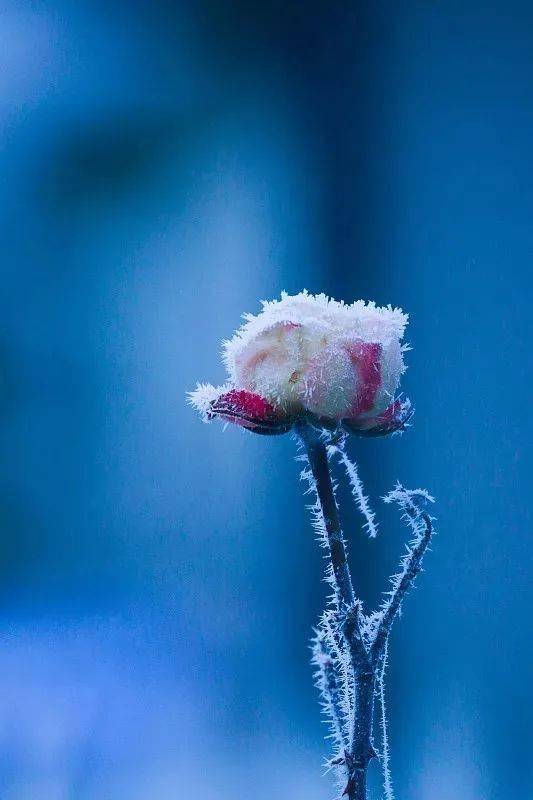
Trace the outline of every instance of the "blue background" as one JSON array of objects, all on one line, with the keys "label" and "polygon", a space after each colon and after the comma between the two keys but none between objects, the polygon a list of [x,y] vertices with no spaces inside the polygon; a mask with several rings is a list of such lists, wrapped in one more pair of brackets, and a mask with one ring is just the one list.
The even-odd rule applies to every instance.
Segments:
[{"label": "blue background", "polygon": [[[417,408],[415,424],[403,438],[350,443],[382,523],[378,541],[365,540],[347,494],[340,492],[356,582],[364,599],[374,604],[401,551],[405,534],[394,514],[378,500],[398,478],[408,486],[425,485],[438,499],[439,537],[393,636],[388,687],[393,774],[398,798],[415,800],[514,800],[533,796],[531,652],[531,268],[533,253],[533,7],[519,2],[266,2],[37,2],[5,0],[0,11],[0,230],[3,273],[0,314],[1,394],[0,795],[4,800],[236,800],[327,800],[334,793],[320,766],[327,752],[308,660],[309,631],[323,605],[322,560],[311,531],[290,436],[270,440],[200,422],[183,398],[198,380],[223,381],[218,345],[261,300],[305,288],[349,301],[361,297],[401,306],[411,314],[406,391]],[[381,796],[375,767],[372,800]]]}]

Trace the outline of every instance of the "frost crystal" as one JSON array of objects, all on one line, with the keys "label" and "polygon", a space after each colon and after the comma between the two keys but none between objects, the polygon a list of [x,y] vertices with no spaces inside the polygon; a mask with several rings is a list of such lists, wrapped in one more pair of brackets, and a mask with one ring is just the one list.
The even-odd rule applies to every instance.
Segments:
[{"label": "frost crystal", "polygon": [[204,383],[198,383],[196,389],[188,394],[189,402],[200,414],[204,422],[208,422],[211,418],[210,409],[211,404],[229,387],[214,387],[213,385]]}]

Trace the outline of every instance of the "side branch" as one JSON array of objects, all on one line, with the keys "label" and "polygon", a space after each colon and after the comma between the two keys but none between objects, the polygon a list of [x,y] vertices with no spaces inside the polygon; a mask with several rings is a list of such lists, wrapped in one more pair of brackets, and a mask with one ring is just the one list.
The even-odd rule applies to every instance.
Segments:
[{"label": "side branch", "polygon": [[318,631],[313,644],[313,655],[312,662],[317,668],[314,677],[321,695],[323,711],[331,726],[332,737],[335,742],[338,756],[344,753],[349,743],[345,735],[343,702],[341,689],[336,671],[334,660],[325,647],[322,634]]},{"label": "side branch", "polygon": [[382,608],[371,650],[373,658],[381,659],[395,618],[405,597],[421,569],[422,559],[434,533],[432,518],[424,511],[419,508],[417,500],[433,502],[433,498],[423,490],[407,490],[399,485],[385,498],[386,502],[397,502],[403,512],[403,517],[414,531],[414,537],[408,546],[408,551],[402,560],[400,572],[393,578],[393,586],[388,599]]},{"label": "side branch", "polygon": [[365,495],[362,483],[358,473],[358,468],[356,463],[350,460],[344,448],[344,443],[332,447],[332,450],[337,453],[341,462],[344,466],[350,485],[353,496],[359,509],[365,520],[363,528],[371,539],[377,537],[377,525],[375,522],[375,514],[371,509],[369,504],[368,497]]}]

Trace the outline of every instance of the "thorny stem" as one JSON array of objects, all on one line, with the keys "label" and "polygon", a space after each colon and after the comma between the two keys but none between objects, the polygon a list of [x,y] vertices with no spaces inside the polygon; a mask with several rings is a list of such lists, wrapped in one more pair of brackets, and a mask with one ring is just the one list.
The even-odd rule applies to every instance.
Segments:
[{"label": "thorny stem", "polygon": [[[420,514],[424,524],[424,532],[417,544],[411,550],[401,578],[392,593],[388,602],[383,611],[382,618],[372,648],[372,656],[376,659],[381,661],[384,655],[389,635],[395,618],[401,606],[402,601],[421,569],[421,562],[433,534],[433,524],[430,516],[425,512]],[[415,505],[411,502],[406,505],[405,512],[410,519],[415,520],[417,511]]]},{"label": "thorny stem", "polygon": [[349,650],[353,676],[354,713],[350,738],[350,752],[345,759],[348,772],[348,781],[345,792],[350,800],[366,800],[366,771],[369,763],[377,755],[372,740],[374,709],[374,699],[376,686],[377,672],[364,641],[360,622],[361,602],[357,602],[347,614],[342,630]]},{"label": "thorny stem", "polygon": [[353,606],[355,599],[351,576],[348,564],[344,539],[330,473],[326,447],[318,432],[309,425],[302,425],[299,432],[305,447],[314,479],[327,533],[331,561],[339,604],[344,604],[348,608]]},{"label": "thorny stem", "polygon": [[347,770],[348,780],[344,794],[351,800],[366,800],[366,771],[369,761],[376,755],[372,743],[372,730],[375,678],[366,649],[363,642],[359,622],[359,604],[355,602],[355,597],[338,510],[331,479],[326,446],[318,432],[308,426],[301,426],[300,435],[305,446],[325,524],[336,591],[339,616],[338,622],[345,620],[342,629],[350,651],[353,670],[355,712],[353,729],[350,733],[350,752],[345,752],[345,763]]},{"label": "thorny stem", "polygon": [[322,694],[324,711],[329,716],[332,728],[339,741],[343,742],[344,747],[347,746],[342,723],[343,713],[341,692],[333,660],[324,645],[322,637],[317,635],[313,648],[313,662],[318,668],[315,677]]},{"label": "thorny stem", "polygon": [[[331,764],[343,764],[346,770],[347,783],[343,793],[349,800],[367,800],[367,768],[371,760],[377,756],[372,740],[375,695],[378,688],[382,685],[388,639],[394,619],[400,609],[402,601],[420,570],[423,556],[433,534],[432,521],[428,514],[420,511],[411,498],[421,492],[408,492],[397,486],[395,499],[401,496],[400,504],[416,535],[403,562],[401,571],[371,633],[360,602],[355,595],[346,553],[346,549],[329,467],[327,445],[320,431],[307,424],[300,424],[298,432],[306,451],[323,520],[332,572],[332,582],[335,590],[336,610],[330,614],[336,628],[333,632],[326,626],[334,640],[329,652],[325,640],[318,639],[315,648],[315,657],[322,679],[319,684],[345,752]],[[334,669],[334,658],[339,656],[339,638],[344,641],[350,667],[342,677],[344,696],[352,699],[352,712],[349,716],[348,727],[343,727],[343,716],[338,699],[339,687]],[[385,784],[390,787],[387,753],[385,751]],[[424,526],[418,528],[421,519]]]},{"label": "thorny stem", "polygon": [[385,800],[394,800],[394,796],[390,770],[390,758],[388,741],[384,678],[387,664],[388,648],[388,639],[384,651],[382,662],[381,673],[378,680],[378,691],[380,703],[380,707],[382,742],[382,751],[381,756],[384,782]]}]

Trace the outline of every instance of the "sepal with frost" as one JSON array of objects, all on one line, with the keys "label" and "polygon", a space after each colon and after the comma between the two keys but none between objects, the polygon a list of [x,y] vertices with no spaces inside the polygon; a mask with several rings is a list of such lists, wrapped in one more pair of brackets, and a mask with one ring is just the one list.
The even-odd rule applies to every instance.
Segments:
[{"label": "sepal with frost", "polygon": [[404,369],[402,339],[408,317],[399,309],[357,301],[351,304],[336,301],[323,294],[314,296],[304,291],[294,296],[282,293],[280,301],[263,302],[263,310],[257,315],[245,314],[244,324],[223,346],[223,359],[230,378],[225,386],[217,388],[201,383],[188,397],[206,422],[217,417],[257,433],[274,434],[287,432],[297,422],[304,419],[324,427],[343,426],[346,431],[362,436],[383,436],[403,429],[412,415],[410,403],[394,398]]}]

